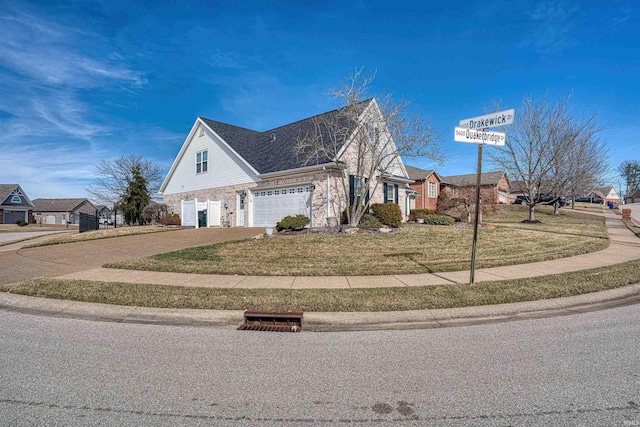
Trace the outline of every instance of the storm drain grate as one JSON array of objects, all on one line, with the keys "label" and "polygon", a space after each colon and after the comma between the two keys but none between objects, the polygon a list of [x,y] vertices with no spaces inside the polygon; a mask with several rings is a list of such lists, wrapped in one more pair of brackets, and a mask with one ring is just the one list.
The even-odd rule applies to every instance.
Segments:
[{"label": "storm drain grate", "polygon": [[303,312],[271,312],[249,311],[245,311],[244,315],[245,323],[238,328],[239,330],[265,331],[270,332],[300,332],[302,322]]}]

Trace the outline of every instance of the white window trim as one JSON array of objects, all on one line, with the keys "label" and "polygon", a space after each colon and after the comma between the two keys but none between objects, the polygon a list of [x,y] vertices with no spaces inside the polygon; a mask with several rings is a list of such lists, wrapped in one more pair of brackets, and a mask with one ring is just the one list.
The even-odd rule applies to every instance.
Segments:
[{"label": "white window trim", "polygon": [[430,182],[428,182],[428,197],[431,198],[435,198],[436,196],[437,190],[436,183]]},{"label": "white window trim", "polygon": [[[198,151],[195,155],[196,174],[208,173],[208,149]],[[200,156],[200,161],[198,161],[198,156]],[[206,159],[204,158],[206,155]]]}]

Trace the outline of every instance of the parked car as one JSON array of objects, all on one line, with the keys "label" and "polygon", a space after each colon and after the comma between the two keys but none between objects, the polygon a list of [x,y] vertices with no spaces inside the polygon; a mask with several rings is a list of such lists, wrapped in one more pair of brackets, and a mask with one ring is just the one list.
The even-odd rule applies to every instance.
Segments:
[{"label": "parked car", "polygon": [[603,199],[595,198],[584,197],[580,197],[575,199],[576,202],[581,202],[592,203],[603,204],[604,202],[604,200]]},{"label": "parked car", "polygon": [[[566,206],[570,204],[570,201],[566,199],[561,197],[559,198],[555,196],[551,195],[540,195],[537,199],[537,204],[549,205],[553,205],[557,200],[561,206]],[[528,197],[523,195],[518,195],[513,203],[518,204],[529,205]]]},{"label": "parked car", "polygon": [[99,224],[103,225],[113,225],[113,221],[111,219],[107,218],[99,218]]}]

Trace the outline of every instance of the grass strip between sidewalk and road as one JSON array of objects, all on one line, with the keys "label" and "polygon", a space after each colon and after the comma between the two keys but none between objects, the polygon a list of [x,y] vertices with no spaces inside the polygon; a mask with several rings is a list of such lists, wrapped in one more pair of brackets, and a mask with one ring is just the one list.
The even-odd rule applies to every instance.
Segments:
[{"label": "grass strip between sidewalk and road", "polygon": [[302,290],[280,289],[240,289],[198,288],[162,285],[116,283],[40,278],[28,280],[17,284],[0,286],[0,291],[39,297],[129,306],[192,309],[255,310],[282,311],[293,310],[330,312],[355,311],[392,311],[449,308],[509,303],[571,296],[617,288],[631,284],[640,283],[640,259],[611,266],[569,273],[506,281],[481,282],[472,286],[467,284],[393,288],[341,289],[316,289]]}]

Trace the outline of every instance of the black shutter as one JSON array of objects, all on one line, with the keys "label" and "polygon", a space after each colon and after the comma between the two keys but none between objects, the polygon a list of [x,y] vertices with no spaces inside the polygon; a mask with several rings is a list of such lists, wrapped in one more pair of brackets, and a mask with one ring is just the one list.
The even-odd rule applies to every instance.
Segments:
[{"label": "black shutter", "polygon": [[349,205],[353,207],[354,201],[354,194],[355,180],[355,176],[353,175],[349,175]]},{"label": "black shutter", "polygon": [[365,200],[365,206],[368,206],[369,204],[369,197],[370,197],[369,193],[368,178],[365,178],[364,181],[364,186],[366,187],[367,191],[367,192]]},{"label": "black shutter", "polygon": [[387,183],[383,183],[383,189],[384,199],[383,197],[384,203],[386,203],[388,202],[387,197],[388,184]]},{"label": "black shutter", "polygon": [[395,204],[398,204],[399,190],[399,188],[397,184],[394,185],[394,190]]}]

